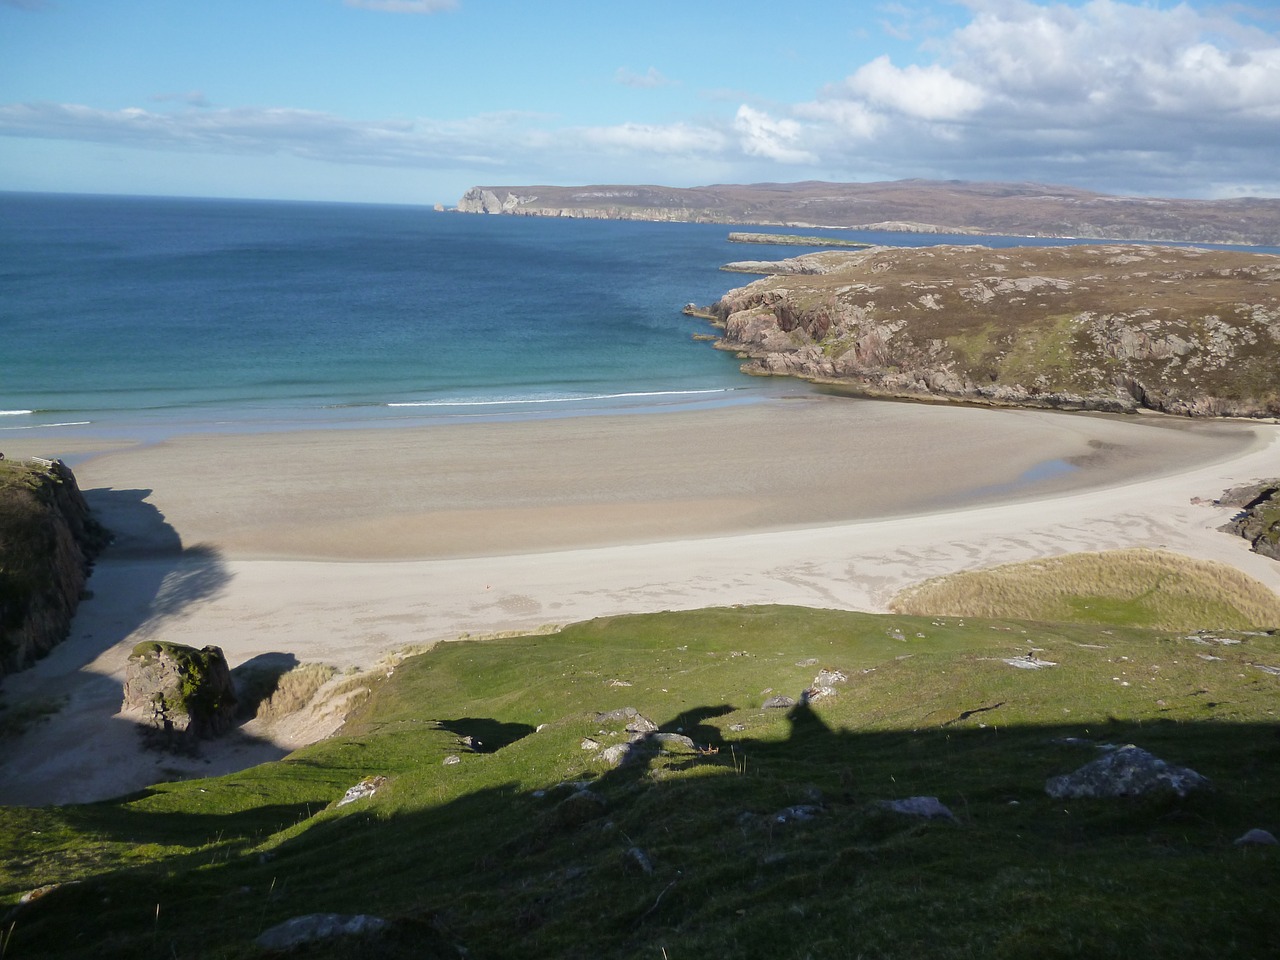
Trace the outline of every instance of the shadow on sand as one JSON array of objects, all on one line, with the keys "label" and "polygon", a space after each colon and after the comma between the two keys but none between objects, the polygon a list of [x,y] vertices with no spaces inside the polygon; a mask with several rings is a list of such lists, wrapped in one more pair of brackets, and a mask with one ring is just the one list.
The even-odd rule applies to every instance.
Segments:
[{"label": "shadow on sand", "polygon": [[[0,690],[14,709],[33,702],[56,705],[51,715],[0,741],[0,804],[36,805],[94,800],[143,787],[147,783],[223,772],[282,756],[285,752],[236,728],[217,740],[197,743],[195,757],[138,756],[140,726],[118,716],[128,650],[119,647],[128,640],[164,640],[166,624],[223,592],[232,577],[218,551],[203,545],[184,546],[181,536],[149,500],[151,489],[103,489],[83,492],[95,516],[112,534],[113,540],[98,557],[67,638],[29,668],[4,678]],[[293,654],[270,654],[256,659],[269,680],[250,691],[251,708],[270,696],[280,675],[298,663]],[[136,769],[132,780],[123,770],[130,757]],[[244,762],[231,762],[231,754],[244,757]]]}]

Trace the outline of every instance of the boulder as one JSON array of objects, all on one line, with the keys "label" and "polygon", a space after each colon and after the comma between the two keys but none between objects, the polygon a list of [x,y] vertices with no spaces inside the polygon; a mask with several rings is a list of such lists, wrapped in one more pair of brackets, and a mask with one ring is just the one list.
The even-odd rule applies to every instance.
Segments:
[{"label": "boulder", "polygon": [[1260,828],[1252,828],[1233,842],[1237,845],[1264,845],[1273,846],[1280,843],[1274,835],[1268,831]]},{"label": "boulder", "polygon": [[1101,757],[1068,774],[1052,777],[1045,784],[1046,793],[1057,799],[1067,799],[1136,796],[1167,792],[1183,797],[1192,791],[1208,785],[1209,780],[1190,768],[1174,766],[1142,749],[1130,744],[1110,750]]},{"label": "boulder", "polygon": [[199,649],[179,644],[156,641],[145,641],[135,646],[129,658],[124,689],[123,712],[142,718],[143,725],[163,735],[171,746],[220,735],[231,728],[238,707],[226,658],[219,647],[209,646]]},{"label": "boulder", "polygon": [[916,816],[928,819],[940,819],[955,820],[954,814],[934,796],[915,796],[904,799],[880,802],[882,807],[892,812],[910,816]]},{"label": "boulder", "polygon": [[387,920],[367,915],[357,915],[351,916],[323,913],[294,917],[265,931],[256,938],[255,942],[258,947],[269,950],[290,950],[303,944],[349,936],[361,936],[381,932],[389,926]]}]

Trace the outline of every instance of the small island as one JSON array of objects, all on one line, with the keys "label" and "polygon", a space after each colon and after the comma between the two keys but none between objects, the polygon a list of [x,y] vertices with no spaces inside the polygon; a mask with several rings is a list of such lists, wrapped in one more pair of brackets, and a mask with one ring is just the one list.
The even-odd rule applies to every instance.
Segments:
[{"label": "small island", "polygon": [[873,244],[840,238],[745,232],[733,232],[728,235],[728,241],[732,243],[752,243],[792,246],[831,247],[846,248],[869,248]]}]

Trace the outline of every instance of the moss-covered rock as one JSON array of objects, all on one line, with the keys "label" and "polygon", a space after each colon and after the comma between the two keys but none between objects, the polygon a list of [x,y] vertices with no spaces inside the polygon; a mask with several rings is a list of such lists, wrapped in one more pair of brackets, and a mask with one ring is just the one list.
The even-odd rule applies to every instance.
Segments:
[{"label": "moss-covered rock", "polygon": [[189,746],[199,739],[217,736],[231,728],[236,712],[237,702],[226,658],[219,647],[207,646],[202,649],[160,641],[144,641],[135,646],[129,658],[124,693],[123,710],[140,718],[144,724],[162,736],[167,746]]},{"label": "moss-covered rock", "polygon": [[71,472],[61,461],[36,460],[12,461],[0,459],[0,675],[27,667],[66,637],[94,558],[110,537],[92,516]]}]

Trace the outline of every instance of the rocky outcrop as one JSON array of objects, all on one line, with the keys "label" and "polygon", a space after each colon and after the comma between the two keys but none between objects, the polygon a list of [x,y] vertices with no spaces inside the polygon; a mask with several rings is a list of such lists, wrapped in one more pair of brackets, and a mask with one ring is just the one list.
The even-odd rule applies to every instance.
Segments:
[{"label": "rocky outcrop", "polygon": [[1225,492],[1218,502],[1224,506],[1238,507],[1241,511],[1220,530],[1240,536],[1249,541],[1252,551],[1280,562],[1280,477],[1234,488]]},{"label": "rocky outcrop", "polygon": [[1185,416],[1275,417],[1280,408],[1280,256],[1186,248],[1108,245],[998,249],[948,246],[820,252],[782,261],[783,272],[730,292],[708,309],[724,332],[719,347],[741,353],[748,373],[794,376],[847,385],[850,391],[864,395],[1126,413],[1142,408]]},{"label": "rocky outcrop", "polygon": [[92,516],[71,470],[58,460],[0,461],[0,675],[27,667],[66,637],[95,557],[110,537]]},{"label": "rocky outcrop", "polygon": [[232,727],[236,713],[237,702],[226,658],[219,647],[209,646],[199,649],[179,644],[145,640],[134,647],[128,662],[122,710],[161,737],[167,746],[190,746],[200,739],[220,735]]}]

